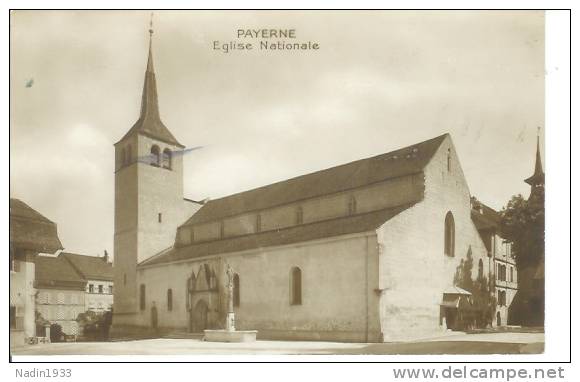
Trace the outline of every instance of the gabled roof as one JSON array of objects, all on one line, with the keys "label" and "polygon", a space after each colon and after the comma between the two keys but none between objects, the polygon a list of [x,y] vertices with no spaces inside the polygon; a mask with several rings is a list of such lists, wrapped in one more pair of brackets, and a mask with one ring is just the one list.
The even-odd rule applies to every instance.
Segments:
[{"label": "gabled roof", "polygon": [[284,245],[337,236],[371,231],[376,229],[390,219],[414,204],[408,204],[402,206],[324,221],[300,225],[278,230],[228,238],[207,242],[203,242],[185,247],[168,249],[160,254],[142,262],[138,266],[146,266],[196,258],[211,255]]},{"label": "gabled roof", "polygon": [[435,138],[381,155],[348,163],[343,165],[323,170],[218,199],[209,201],[187,221],[182,225],[184,226],[208,222],[247,212],[264,209],[319,196],[331,194],[394,178],[421,172],[427,164],[448,134],[444,134]]},{"label": "gabled roof", "polygon": [[499,230],[500,226],[500,217],[499,213],[492,208],[486,205],[474,198],[472,198],[472,203],[471,216],[473,221],[475,225],[478,230]]},{"label": "gabled roof", "polygon": [[113,268],[111,264],[107,262],[101,257],[83,255],[63,252],[58,256],[61,256],[69,262],[77,272],[87,280],[100,280],[113,281]]},{"label": "gabled roof", "polygon": [[23,249],[45,253],[53,253],[63,248],[61,243],[58,237],[56,224],[48,219],[19,199],[10,198],[10,241],[11,249]]},{"label": "gabled roof", "polygon": [[61,256],[56,257],[50,256],[41,256],[36,256],[35,263],[35,280],[37,287],[42,288],[42,287],[55,288],[61,287],[63,288],[80,289],[84,288],[86,281],[81,274],[79,274],[71,264]]},{"label": "gabled roof", "polygon": [[153,65],[152,48],[152,41],[150,40],[147,67],[145,74],[140,115],[137,121],[118,143],[124,140],[128,137],[134,134],[141,134],[160,141],[181,147],[185,147],[180,144],[161,120],[159,112],[158,99],[155,74]]}]

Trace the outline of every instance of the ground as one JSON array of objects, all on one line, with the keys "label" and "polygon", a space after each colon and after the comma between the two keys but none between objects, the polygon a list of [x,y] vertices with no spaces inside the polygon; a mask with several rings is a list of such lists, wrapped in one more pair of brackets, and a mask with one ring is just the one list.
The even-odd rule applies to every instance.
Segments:
[{"label": "ground", "polygon": [[544,333],[495,333],[465,334],[461,333],[433,339],[403,343],[380,343],[382,344],[287,341],[259,341],[252,343],[213,343],[192,339],[178,339],[164,338],[130,341],[108,342],[89,342],[42,344],[12,349],[12,356],[25,355],[203,355],[252,354],[272,355],[277,354],[430,354],[529,354],[542,353],[544,348]]}]

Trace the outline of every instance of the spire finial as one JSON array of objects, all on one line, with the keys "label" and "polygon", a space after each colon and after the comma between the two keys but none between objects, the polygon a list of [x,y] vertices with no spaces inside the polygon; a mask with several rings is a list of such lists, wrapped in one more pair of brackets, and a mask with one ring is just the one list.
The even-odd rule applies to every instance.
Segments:
[{"label": "spire finial", "polygon": [[153,27],[153,15],[155,14],[151,13],[150,16],[149,30],[150,38],[151,38],[154,32]]}]

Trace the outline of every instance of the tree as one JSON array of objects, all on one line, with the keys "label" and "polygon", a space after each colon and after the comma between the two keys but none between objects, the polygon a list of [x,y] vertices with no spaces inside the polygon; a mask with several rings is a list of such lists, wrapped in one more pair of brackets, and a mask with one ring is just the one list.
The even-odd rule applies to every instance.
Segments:
[{"label": "tree", "polygon": [[471,247],[469,248],[465,259],[461,259],[460,263],[456,269],[454,277],[454,285],[455,285],[471,293],[471,302],[474,313],[475,325],[480,328],[484,328],[491,324],[495,308],[496,301],[493,292],[493,286],[492,277],[489,278],[482,274],[477,276],[475,280],[472,278],[474,262]]},{"label": "tree", "polygon": [[512,243],[512,253],[515,258],[519,269],[537,265],[544,260],[544,241],[545,231],[544,224],[545,220],[544,199],[544,193],[543,188],[537,188],[527,201],[520,194],[513,196],[506,206],[500,211],[501,221],[501,228],[502,234],[506,240]]},{"label": "tree", "polygon": [[82,313],[79,313],[76,320],[82,330],[82,337],[86,340],[96,340],[100,338],[101,332],[101,328],[104,322],[104,315],[103,315],[90,310]]}]

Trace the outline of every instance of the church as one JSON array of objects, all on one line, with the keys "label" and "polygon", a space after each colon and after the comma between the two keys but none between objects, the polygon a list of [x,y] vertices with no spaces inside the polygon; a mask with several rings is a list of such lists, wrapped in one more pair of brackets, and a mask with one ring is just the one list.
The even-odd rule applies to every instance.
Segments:
[{"label": "church", "polygon": [[460,320],[459,306],[470,303],[471,293],[457,286],[454,280],[458,269],[468,259],[473,262],[472,277],[495,279],[495,255],[502,242],[492,223],[484,218],[481,206],[476,209],[451,137],[446,134],[390,152],[206,202],[197,202],[184,198],[182,152],[185,147],[161,121],[150,39],[139,119],[115,145],[114,332],[121,333],[152,331],[159,333],[196,333],[208,328],[223,328],[226,311],[225,269],[229,266],[234,270],[234,306],[237,329],[258,329],[258,339],[315,340],[369,342],[402,341],[436,335],[457,326]]}]

